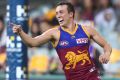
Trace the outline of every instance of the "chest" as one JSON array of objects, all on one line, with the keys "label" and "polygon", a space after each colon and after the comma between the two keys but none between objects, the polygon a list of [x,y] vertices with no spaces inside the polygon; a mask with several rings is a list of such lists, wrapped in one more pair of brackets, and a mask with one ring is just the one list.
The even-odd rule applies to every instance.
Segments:
[{"label": "chest", "polygon": [[72,35],[64,31],[61,31],[60,35],[60,39],[58,45],[59,47],[64,48],[78,46],[82,46],[89,45],[89,39],[87,35],[86,36],[85,32],[80,29],[79,29],[75,32],[76,33]]}]

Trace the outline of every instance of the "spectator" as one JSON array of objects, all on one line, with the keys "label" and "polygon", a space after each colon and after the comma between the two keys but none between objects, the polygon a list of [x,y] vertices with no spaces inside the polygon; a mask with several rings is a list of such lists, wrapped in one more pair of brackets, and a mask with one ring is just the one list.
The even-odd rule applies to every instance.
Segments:
[{"label": "spectator", "polygon": [[[95,23],[98,29],[103,36],[104,37],[105,37],[108,42],[114,47],[112,48],[120,48],[118,44],[119,44],[119,43],[118,38],[118,34],[114,31],[117,21],[114,10],[112,8],[108,8],[110,9],[107,9],[103,11],[95,17]],[[117,43],[113,41],[117,41],[118,43]]]},{"label": "spectator", "polygon": [[6,29],[5,29],[3,16],[0,16],[0,69],[1,69],[5,68],[5,64],[6,56]]},{"label": "spectator", "polygon": [[110,0],[96,0],[97,2],[96,6],[97,8],[96,13],[99,13],[101,11],[111,7],[111,5],[112,5]]},{"label": "spectator", "polygon": [[31,35],[32,37],[36,37],[36,36],[40,35],[39,28],[39,23],[40,25],[39,19],[34,19],[32,23],[32,25],[30,29]]},{"label": "spectator", "polygon": [[117,17],[117,21],[115,29],[120,35],[120,22],[119,24],[120,18],[120,0],[111,0],[113,1],[114,9],[115,13]]},{"label": "spectator", "polygon": [[81,7],[82,4],[80,3],[83,1],[77,0],[66,0],[69,2],[75,7],[73,8]]},{"label": "spectator", "polygon": [[84,0],[83,3],[83,11],[81,15],[81,18],[85,20],[93,20],[94,17],[93,6],[92,0]]}]

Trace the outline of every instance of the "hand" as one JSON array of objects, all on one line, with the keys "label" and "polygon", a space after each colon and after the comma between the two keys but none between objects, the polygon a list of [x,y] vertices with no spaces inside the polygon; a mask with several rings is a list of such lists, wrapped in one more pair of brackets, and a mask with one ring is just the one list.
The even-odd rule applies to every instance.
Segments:
[{"label": "hand", "polygon": [[19,34],[22,30],[21,25],[18,25],[12,23],[10,23],[14,26],[12,27],[13,33]]},{"label": "hand", "polygon": [[108,63],[110,59],[110,55],[108,54],[101,54],[99,57],[99,61],[104,64],[107,64]]}]

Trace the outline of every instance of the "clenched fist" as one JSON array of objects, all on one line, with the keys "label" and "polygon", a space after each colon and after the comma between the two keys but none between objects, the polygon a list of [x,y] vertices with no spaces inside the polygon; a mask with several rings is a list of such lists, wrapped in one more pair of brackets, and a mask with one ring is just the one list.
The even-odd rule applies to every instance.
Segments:
[{"label": "clenched fist", "polygon": [[104,64],[107,64],[108,63],[110,59],[110,55],[108,54],[101,54],[99,57],[99,61]]}]

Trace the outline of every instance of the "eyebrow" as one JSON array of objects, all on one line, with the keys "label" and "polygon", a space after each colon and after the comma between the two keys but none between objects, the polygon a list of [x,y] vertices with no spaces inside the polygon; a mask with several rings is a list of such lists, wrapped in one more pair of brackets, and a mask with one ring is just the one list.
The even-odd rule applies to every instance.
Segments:
[{"label": "eyebrow", "polygon": [[58,10],[60,11],[56,11],[56,12],[65,11],[63,10]]}]

